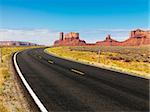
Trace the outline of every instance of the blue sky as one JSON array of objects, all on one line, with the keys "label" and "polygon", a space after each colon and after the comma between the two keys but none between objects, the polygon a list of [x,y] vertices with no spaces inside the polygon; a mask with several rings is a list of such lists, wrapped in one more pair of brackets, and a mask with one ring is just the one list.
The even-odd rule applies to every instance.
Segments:
[{"label": "blue sky", "polygon": [[[147,29],[148,27],[148,0],[0,0],[0,31],[1,32],[0,40],[23,40],[27,36],[26,40],[29,41],[45,44],[48,44],[48,40],[50,41],[49,43],[52,44],[54,40],[58,38],[58,32],[62,31],[66,32],[73,31],[80,32],[81,38],[86,40],[89,42],[93,42],[104,39],[107,34],[112,34],[114,39],[123,40],[127,37],[130,30],[138,28]],[[37,38],[44,38],[42,39],[37,41]],[[38,35],[33,34],[38,32],[39,30]],[[23,31],[26,32],[21,35]],[[39,35],[40,31],[42,34]],[[14,37],[12,34],[15,33]]]}]

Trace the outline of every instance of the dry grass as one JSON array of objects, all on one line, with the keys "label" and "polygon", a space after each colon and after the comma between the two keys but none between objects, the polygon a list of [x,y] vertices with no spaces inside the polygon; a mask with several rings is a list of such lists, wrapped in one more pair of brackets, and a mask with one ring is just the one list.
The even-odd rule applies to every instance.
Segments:
[{"label": "dry grass", "polygon": [[2,63],[0,63],[0,88],[2,84],[3,86],[3,84],[7,78],[8,78],[10,74],[9,75],[10,70],[9,72],[10,63],[9,62],[12,54],[15,52],[30,48],[34,48],[32,47],[2,47],[4,48],[0,48],[0,52],[2,49]]},{"label": "dry grass", "polygon": [[[80,46],[82,47],[58,47],[48,48],[47,51],[51,53],[53,53],[62,57],[68,58],[79,61],[85,62],[99,66],[101,66],[113,69],[130,73],[133,73],[142,76],[150,77],[150,71],[149,50],[149,46],[139,47],[99,47],[101,48],[95,47],[84,47]],[[101,52],[99,56],[98,52],[96,52],[100,49]],[[141,58],[137,56],[139,56],[144,56]]]},{"label": "dry grass", "polygon": [[[12,95],[13,92],[11,91],[14,90],[15,87],[12,76],[11,75],[13,74],[10,66],[11,55],[15,52],[31,48],[34,48],[34,46],[30,47],[6,47],[0,48],[1,51],[2,49],[2,63],[0,63],[0,112],[9,112],[13,111],[17,112],[21,111],[21,107],[17,107],[19,106],[15,105],[15,103],[17,104],[18,102],[16,103],[15,101],[16,101],[15,99],[17,98],[12,97],[16,94]],[[9,103],[12,101],[14,103]]]},{"label": "dry grass", "polygon": [[4,103],[3,105],[0,101],[0,112],[10,112],[8,110],[4,105]]}]

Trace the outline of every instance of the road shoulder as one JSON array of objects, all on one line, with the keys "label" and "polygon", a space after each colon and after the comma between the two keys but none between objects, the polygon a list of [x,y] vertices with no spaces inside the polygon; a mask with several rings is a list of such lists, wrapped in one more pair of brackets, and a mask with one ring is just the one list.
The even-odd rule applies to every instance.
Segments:
[{"label": "road shoulder", "polygon": [[15,70],[13,64],[13,60],[10,59],[8,64],[9,66],[9,78],[4,82],[3,86],[3,90],[1,94],[0,93],[0,98],[1,102],[4,107],[6,112],[8,111],[9,112],[37,112],[37,110],[33,103],[32,102],[30,97],[27,93],[25,89],[22,84],[22,83],[18,77],[18,75]]},{"label": "road shoulder", "polygon": [[60,58],[71,61],[83,64],[91,66],[100,68],[109,70],[122,73],[129,75],[143,78],[150,79],[150,76],[144,76],[146,75],[141,76],[135,73],[130,73],[125,71],[120,68],[115,68],[111,66],[109,66],[102,64],[91,62],[90,62],[86,60],[81,60],[77,59],[79,60],[72,59],[74,58],[60,56],[54,53],[46,51],[48,50],[46,49],[44,49],[44,51],[46,54],[54,56]]}]

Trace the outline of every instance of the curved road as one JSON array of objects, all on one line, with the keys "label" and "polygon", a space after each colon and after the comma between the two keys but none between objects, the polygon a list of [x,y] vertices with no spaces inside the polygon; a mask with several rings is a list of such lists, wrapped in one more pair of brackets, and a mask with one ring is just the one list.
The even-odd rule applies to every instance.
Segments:
[{"label": "curved road", "polygon": [[44,53],[43,48],[33,49],[27,50],[20,52],[17,56],[17,62],[20,69],[25,78],[42,103],[48,111],[85,111],[96,112],[112,111],[116,112],[125,111],[149,111],[149,80],[147,79],[137,77],[117,72],[99,68],[86,65],[70,61],[63,59]]}]

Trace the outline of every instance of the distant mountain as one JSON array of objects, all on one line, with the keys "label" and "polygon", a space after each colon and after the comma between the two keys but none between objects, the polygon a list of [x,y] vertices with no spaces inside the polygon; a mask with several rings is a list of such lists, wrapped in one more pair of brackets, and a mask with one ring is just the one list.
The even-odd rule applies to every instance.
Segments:
[{"label": "distant mountain", "polygon": [[86,43],[86,41],[82,40],[80,40],[79,35],[79,33],[72,32],[64,35],[64,34],[62,31],[60,34],[60,38],[54,42],[54,46],[134,46],[145,45],[149,45],[150,43],[150,30],[145,31],[140,29],[136,29],[136,30],[130,32],[130,37],[124,41],[120,42],[116,40],[112,39],[110,35],[107,36],[105,40],[101,41],[97,41],[97,42],[92,44],[90,43]]},{"label": "distant mountain", "polygon": [[0,41],[0,46],[38,46],[38,44],[28,42],[14,41]]}]

